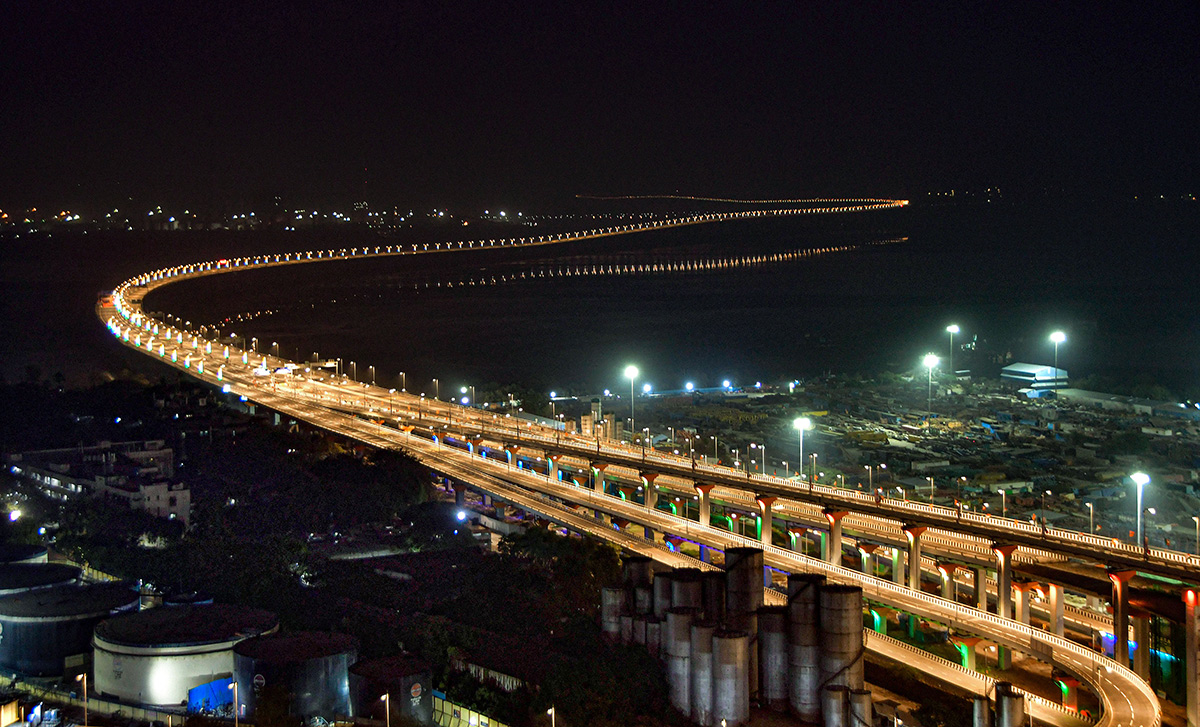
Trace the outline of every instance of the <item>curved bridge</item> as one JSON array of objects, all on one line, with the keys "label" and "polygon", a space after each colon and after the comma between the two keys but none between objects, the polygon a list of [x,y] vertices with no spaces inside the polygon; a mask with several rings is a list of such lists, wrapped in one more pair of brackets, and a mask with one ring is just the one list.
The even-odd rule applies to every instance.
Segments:
[{"label": "curved bridge", "polygon": [[[1011,546],[1052,554],[1075,555],[1110,564],[1115,569],[1151,571],[1189,582],[1200,582],[1200,559],[1172,551],[1143,551],[1084,534],[1053,530],[1046,533],[1021,523],[912,501],[878,501],[855,492],[817,485],[806,487],[778,478],[748,475],[734,470],[545,429],[487,412],[348,381],[329,382],[298,376],[258,376],[255,371],[273,371],[291,362],[245,350],[238,352],[145,314],[140,301],[152,289],[185,279],[267,267],[356,258],[541,245],[730,220],[787,215],[853,212],[902,206],[908,202],[892,200],[825,201],[821,206],[705,214],[537,237],[307,251],[202,262],[151,271],[121,283],[96,309],[100,318],[123,344],[155,357],[185,373],[280,412],[376,446],[403,449],[441,472],[575,529],[616,540],[629,548],[625,534],[567,519],[557,501],[585,507],[603,498],[603,509],[634,522],[720,548],[749,543],[763,548],[771,565],[786,571],[820,571],[833,580],[862,585],[871,599],[935,619],[1049,661],[1090,685],[1103,701],[1102,726],[1156,727],[1162,723],[1161,706],[1150,687],[1125,665],[1054,634],[1031,628],[1028,624],[867,576],[861,573],[639,505],[480,457],[471,452],[442,445],[448,435],[501,448],[527,447],[551,455],[566,455],[748,492],[759,498],[779,499],[903,524],[909,533],[931,529],[989,540],[1011,555]],[[1078,718],[1034,699],[1042,718],[1061,724],[1078,724]]]}]

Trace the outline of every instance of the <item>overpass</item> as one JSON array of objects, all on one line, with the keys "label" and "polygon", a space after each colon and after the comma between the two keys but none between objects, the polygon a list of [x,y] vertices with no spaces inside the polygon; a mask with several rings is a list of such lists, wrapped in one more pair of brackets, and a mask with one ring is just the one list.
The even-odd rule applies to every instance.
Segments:
[{"label": "overpass", "polygon": [[[1173,551],[1142,551],[1084,534],[1053,530],[1045,533],[1020,523],[911,501],[878,500],[857,492],[744,473],[663,454],[545,430],[494,415],[344,381],[327,382],[299,377],[254,376],[254,370],[273,371],[283,361],[244,350],[231,356],[229,348],[145,315],[139,303],[147,291],[175,281],[236,270],[377,255],[394,255],[494,247],[479,241],[437,244],[431,249],[389,247],[296,253],[205,262],[154,271],[122,283],[97,311],[119,340],[190,374],[281,412],[330,428],[335,418],[341,432],[371,444],[418,452],[416,426],[435,435],[432,444],[447,453],[440,440],[451,433],[515,450],[522,447],[555,457],[571,456],[595,463],[600,471],[610,465],[633,469],[653,479],[660,475],[693,481],[703,510],[714,487],[753,493],[765,521],[773,517],[775,499],[816,507],[830,517],[830,541],[841,538],[841,522],[847,513],[900,523],[910,544],[909,587],[885,582],[832,563],[805,557],[769,543],[762,543],[770,561],[787,570],[819,570],[836,579],[867,584],[869,597],[949,624],[1052,661],[1094,687],[1104,703],[1103,724],[1158,725],[1162,714],[1153,692],[1126,666],[1053,634],[1044,633],[1012,619],[1009,583],[1013,551],[1019,549],[1050,559],[1072,556],[1107,563],[1113,570],[1119,605],[1123,575],[1140,570],[1196,582],[1200,561]],[[990,541],[996,554],[1001,614],[992,614],[919,591],[922,538],[935,539],[930,530]],[[501,241],[501,246],[534,245],[755,216],[808,213],[812,210],[764,211],[704,215],[520,241]],[[701,536],[718,549],[742,543],[746,539],[647,507],[624,503],[635,520],[665,533]],[[1188,591],[1188,673],[1190,694],[1195,701],[1195,591]],[[486,492],[486,486],[464,476],[496,464],[467,453],[457,453],[458,467],[452,475]],[[535,491],[563,498],[575,489],[546,476]],[[394,419],[400,429],[362,420],[356,413],[378,419]],[[873,205],[852,205],[835,211],[867,209]],[[876,200],[874,207],[899,205]],[[841,549],[829,547],[827,552],[840,555]],[[442,460],[439,471],[451,468]]]}]

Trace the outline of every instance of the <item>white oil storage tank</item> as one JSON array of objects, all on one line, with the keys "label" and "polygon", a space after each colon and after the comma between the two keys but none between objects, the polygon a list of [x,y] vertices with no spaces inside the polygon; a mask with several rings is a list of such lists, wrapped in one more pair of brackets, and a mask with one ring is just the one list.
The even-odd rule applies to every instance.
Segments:
[{"label": "white oil storage tank", "polygon": [[175,706],[187,701],[189,689],[223,678],[231,679],[234,667],[233,647],[242,640],[278,630],[278,618],[270,612],[237,605],[214,604],[156,608],[122,615],[104,621],[96,626],[93,642],[94,688],[97,694],[135,703],[159,706]]}]

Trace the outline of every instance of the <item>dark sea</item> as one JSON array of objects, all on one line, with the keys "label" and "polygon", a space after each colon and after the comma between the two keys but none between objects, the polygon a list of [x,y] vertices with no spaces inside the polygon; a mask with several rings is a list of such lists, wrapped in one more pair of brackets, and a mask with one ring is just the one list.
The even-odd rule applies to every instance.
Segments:
[{"label": "dark sea", "polygon": [[[1200,203],[1069,201],[1020,204],[914,205],[898,210],[721,223],[519,250],[455,253],[314,264],[220,276],[177,284],[148,296],[145,307],[259,341],[264,351],[276,342],[288,357],[336,357],[355,362],[358,378],[397,385],[402,370],[409,390],[433,393],[432,377],[440,378],[443,396],[461,385],[513,382],[580,394],[623,387],[622,368],[634,362],[657,390],[713,386],[728,378],[737,386],[837,372],[915,369],[926,352],[948,355],[947,324],[959,324],[955,365],[992,374],[1005,362],[1053,363],[1052,330],[1065,331],[1058,362],[1075,378],[1095,374],[1126,380],[1148,376],[1178,392],[1200,390],[1200,296],[1196,284],[1200,250]],[[472,227],[448,227],[385,238],[332,232],[67,232],[3,238],[4,340],[0,370],[8,380],[23,378],[29,365],[48,377],[61,370],[72,382],[141,362],[110,340],[92,313],[97,294],[132,274],[162,265],[265,252],[407,242],[418,234],[428,239],[470,239]],[[533,233],[575,228],[571,222],[546,222]]]}]

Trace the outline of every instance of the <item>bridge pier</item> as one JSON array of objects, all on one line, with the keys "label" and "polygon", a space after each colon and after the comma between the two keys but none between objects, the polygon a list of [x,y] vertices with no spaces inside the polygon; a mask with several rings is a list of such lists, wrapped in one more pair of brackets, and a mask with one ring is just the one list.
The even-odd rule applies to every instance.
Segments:
[{"label": "bridge pier", "polygon": [[1136,674],[1148,683],[1150,679],[1150,618],[1148,614],[1131,617],[1136,648],[1133,655],[1133,669]]},{"label": "bridge pier", "polygon": [[893,546],[892,553],[892,579],[895,584],[900,585],[905,585],[904,557],[903,551],[899,548]]},{"label": "bridge pier", "polygon": [[490,494],[484,493],[482,496],[482,503],[485,508],[492,507],[493,505],[493,499]]},{"label": "bridge pier", "polygon": [[825,554],[825,560],[836,566],[842,566],[842,539],[843,529],[842,520],[849,512],[826,509],[822,512],[829,524],[828,548]]},{"label": "bridge pier", "polygon": [[698,494],[699,520],[700,525],[707,527],[711,526],[711,508],[710,493],[714,486],[710,484],[697,484],[693,484]]},{"label": "bridge pier", "polygon": [[467,488],[464,484],[454,483],[453,488],[455,495],[455,505],[458,507],[465,507],[465,496]]},{"label": "bridge pier", "polygon": [[952,638],[952,642],[959,652],[961,656],[961,665],[966,669],[973,671],[977,671],[977,657],[976,646],[983,640],[978,637],[957,636]]},{"label": "bridge pier", "polygon": [[921,576],[921,537],[927,528],[923,526],[906,526],[902,529],[909,541],[908,556],[908,587],[913,590],[921,591],[921,586],[920,580]]},{"label": "bridge pier", "polygon": [[1136,575],[1136,571],[1110,571],[1108,575],[1113,584],[1112,595],[1114,650],[1114,659],[1123,666],[1129,666],[1129,612],[1127,583]]},{"label": "bridge pier", "polygon": [[699,560],[704,563],[711,563],[711,556],[710,551],[708,546],[701,544],[699,546]]},{"label": "bridge pier", "polygon": [[771,496],[756,495],[756,500],[759,506],[760,512],[760,540],[763,544],[768,546],[773,545],[773,517],[772,506],[778,498]]},{"label": "bridge pier", "polygon": [[1015,592],[1015,613],[1014,618],[1022,624],[1029,625],[1031,616],[1031,604],[1033,592],[1038,587],[1038,583],[1028,582],[1012,584]]},{"label": "bridge pier", "polygon": [[977,609],[986,612],[988,611],[988,600],[986,587],[987,573],[987,568],[980,566],[974,566],[972,570],[974,578],[974,596]]},{"label": "bridge pier", "polygon": [[955,595],[956,585],[954,579],[954,575],[957,569],[957,565],[953,563],[937,563],[937,569],[941,575],[942,583],[941,594],[944,599],[955,601]]},{"label": "bridge pier", "polygon": [[562,474],[558,464],[561,455],[545,453],[548,466],[548,476],[553,481],[562,481]]},{"label": "bridge pier", "polygon": [[1185,614],[1184,623],[1186,650],[1184,661],[1187,721],[1187,727],[1200,727],[1200,589],[1187,589],[1183,595]]},{"label": "bridge pier", "polygon": [[1048,597],[1049,601],[1048,606],[1050,614],[1049,630],[1053,633],[1059,636],[1064,636],[1064,598],[1065,594],[1063,586],[1058,584],[1050,583]]},{"label": "bridge pier", "polygon": [[657,505],[658,492],[653,482],[659,474],[653,473],[641,472],[640,476],[643,484],[644,502],[647,509],[652,510],[656,509]]},{"label": "bridge pier", "polygon": [[[1013,607],[1012,596],[1012,554],[1017,550],[1017,545],[1009,545],[993,544],[992,548],[997,558],[997,615],[1006,619],[1011,619]],[[1012,664],[1012,656],[1010,648],[997,644],[997,668],[1002,669],[1009,669]]]},{"label": "bridge pier", "polygon": [[860,544],[858,548],[860,555],[860,563],[861,571],[867,575],[874,576],[874,571],[872,558],[874,553],[879,546],[872,544]]}]

